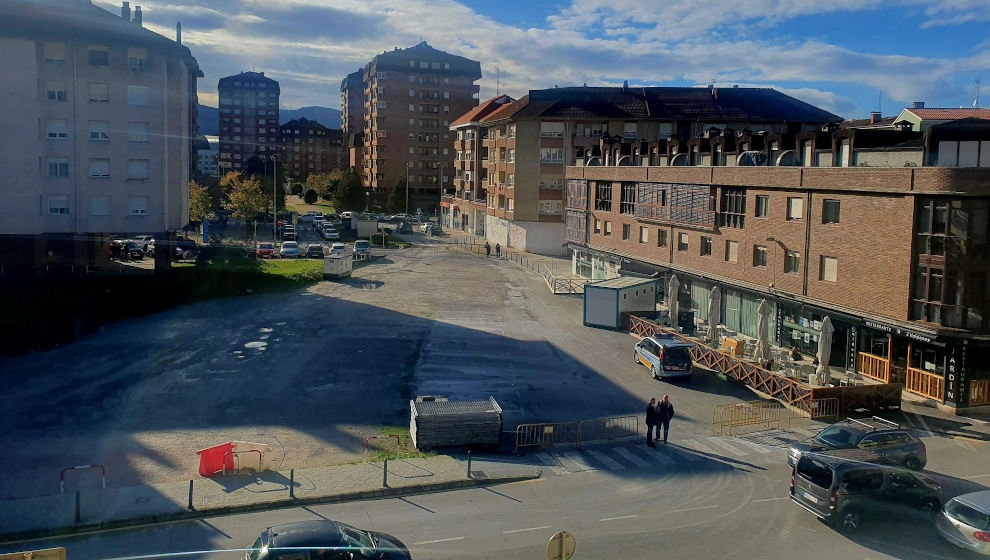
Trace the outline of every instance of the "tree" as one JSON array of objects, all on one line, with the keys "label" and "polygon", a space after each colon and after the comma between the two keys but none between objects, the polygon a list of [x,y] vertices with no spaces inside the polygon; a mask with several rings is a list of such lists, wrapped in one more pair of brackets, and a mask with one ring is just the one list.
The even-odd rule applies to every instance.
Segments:
[{"label": "tree", "polygon": [[189,192],[189,217],[191,222],[200,222],[207,218],[212,212],[214,208],[214,202],[207,188],[201,185],[194,180],[190,180],[188,188]]},{"label": "tree", "polygon": [[221,182],[221,186],[225,189],[226,199],[225,208],[230,211],[234,216],[242,219],[246,222],[255,220],[258,214],[266,209],[268,201],[263,191],[260,181],[255,177],[245,177],[239,172],[230,172]]},{"label": "tree", "polygon": [[316,191],[312,189],[306,189],[304,197],[304,202],[308,204],[314,204],[318,201],[318,196]]},{"label": "tree", "polygon": [[328,201],[332,200],[334,191],[340,178],[336,174],[316,173],[312,173],[307,177],[306,184],[306,188],[315,191],[320,198]]},{"label": "tree", "polygon": [[302,196],[303,192],[303,185],[300,183],[293,183],[291,189],[291,193],[294,195],[298,196]]},{"label": "tree", "polygon": [[399,179],[394,189],[389,192],[385,201],[385,210],[387,213],[394,214],[405,212],[405,196],[406,184],[404,179]]},{"label": "tree", "polygon": [[349,169],[341,173],[339,182],[334,193],[334,203],[337,210],[356,210],[363,209],[366,201],[365,192],[361,184],[360,178],[354,170]]}]

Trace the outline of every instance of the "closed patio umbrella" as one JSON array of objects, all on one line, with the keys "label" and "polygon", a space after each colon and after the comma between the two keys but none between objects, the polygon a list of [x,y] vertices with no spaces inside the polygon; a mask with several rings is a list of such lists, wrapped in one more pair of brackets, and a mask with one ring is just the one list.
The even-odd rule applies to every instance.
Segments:
[{"label": "closed patio umbrella", "polygon": [[822,322],[819,340],[817,356],[819,364],[816,371],[818,379],[820,385],[825,385],[828,383],[830,376],[828,364],[830,357],[831,345],[834,328],[830,319],[827,315]]},{"label": "closed patio umbrella", "polygon": [[667,304],[670,317],[671,325],[676,329],[678,322],[678,304],[679,282],[676,275],[672,275],[668,283]]},{"label": "closed patio umbrella", "polygon": [[721,318],[721,294],[718,286],[714,286],[710,293],[708,308],[708,339],[710,343],[718,344],[718,328]]},{"label": "closed patio umbrella", "polygon": [[765,363],[770,358],[769,337],[769,317],[771,306],[764,298],[760,303],[757,310],[758,314],[757,335],[756,347],[753,356],[754,360],[761,364]]}]

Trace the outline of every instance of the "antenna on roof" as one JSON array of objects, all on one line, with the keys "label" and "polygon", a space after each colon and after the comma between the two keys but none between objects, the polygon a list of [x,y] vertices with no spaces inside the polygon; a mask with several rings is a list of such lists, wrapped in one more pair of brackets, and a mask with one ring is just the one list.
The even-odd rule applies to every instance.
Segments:
[{"label": "antenna on roof", "polygon": [[495,67],[496,71],[496,97],[500,95],[500,67],[496,65]]},{"label": "antenna on roof", "polygon": [[981,81],[980,79],[976,79],[975,81],[976,85],[976,93],[975,98],[973,103],[973,107],[975,108],[979,107]]}]

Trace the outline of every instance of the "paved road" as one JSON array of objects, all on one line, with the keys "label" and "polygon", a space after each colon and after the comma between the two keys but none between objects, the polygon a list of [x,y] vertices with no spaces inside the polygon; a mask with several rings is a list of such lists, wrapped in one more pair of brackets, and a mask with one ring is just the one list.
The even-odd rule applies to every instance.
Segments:
[{"label": "paved road", "polygon": [[[789,475],[783,448],[768,442],[804,437],[804,429],[735,437],[706,436],[686,439],[654,450],[635,443],[618,443],[570,451],[496,460],[544,461],[556,464],[543,479],[494,487],[395,499],[277,510],[49,541],[4,546],[3,551],[49,546],[66,546],[70,560],[202,551],[196,558],[236,558],[252,542],[263,527],[295,521],[328,518],[395,535],[411,548],[414,558],[543,558],[546,539],[557,530],[569,530],[577,536],[577,558],[645,558],[659,555],[676,558],[788,558],[943,559],[974,558],[941,541],[927,522],[906,517],[877,521],[852,538],[835,532],[786,499]],[[945,466],[974,460],[962,443],[926,435],[938,458]]]}]

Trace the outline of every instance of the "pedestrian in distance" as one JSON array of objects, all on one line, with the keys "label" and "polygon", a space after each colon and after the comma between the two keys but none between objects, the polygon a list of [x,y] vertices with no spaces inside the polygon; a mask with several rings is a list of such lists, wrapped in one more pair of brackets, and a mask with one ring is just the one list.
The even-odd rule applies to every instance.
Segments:
[{"label": "pedestrian in distance", "polygon": [[674,409],[672,404],[669,400],[668,395],[664,395],[660,403],[656,407],[658,419],[657,437],[659,438],[660,425],[663,429],[663,442],[666,444],[668,440],[668,433],[670,421],[674,416]]},{"label": "pedestrian in distance", "polygon": [[490,244],[486,241],[485,246],[484,244],[486,255],[486,257],[490,257],[491,252],[491,248]]},{"label": "pedestrian in distance", "polygon": [[495,250],[496,254],[496,258],[500,258],[501,252],[501,248],[499,243],[496,243]]},{"label": "pedestrian in distance", "polygon": [[650,447],[656,447],[653,442],[654,434],[659,419],[656,407],[656,398],[651,398],[646,408],[646,444]]}]

